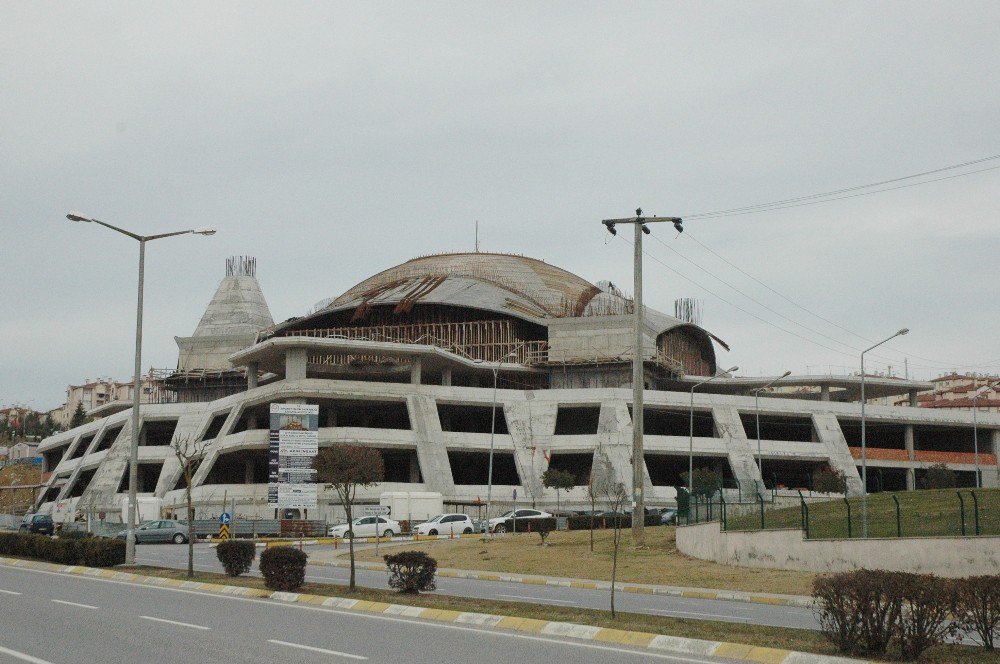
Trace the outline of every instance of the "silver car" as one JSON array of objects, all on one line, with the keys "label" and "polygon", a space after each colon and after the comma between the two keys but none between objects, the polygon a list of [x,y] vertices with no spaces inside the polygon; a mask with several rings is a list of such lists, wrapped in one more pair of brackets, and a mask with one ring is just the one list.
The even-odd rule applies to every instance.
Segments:
[{"label": "silver car", "polygon": [[[172,542],[176,544],[183,544],[189,540],[189,530],[187,524],[179,521],[169,520],[147,522],[138,527],[135,532],[137,543],[143,543]],[[117,539],[126,539],[127,531],[123,530],[116,534]]]}]

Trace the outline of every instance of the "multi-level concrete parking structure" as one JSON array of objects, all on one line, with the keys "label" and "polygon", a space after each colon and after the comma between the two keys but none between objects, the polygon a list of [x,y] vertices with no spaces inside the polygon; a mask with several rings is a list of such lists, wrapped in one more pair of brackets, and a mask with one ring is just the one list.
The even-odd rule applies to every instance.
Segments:
[{"label": "multi-level concrete parking structure", "polygon": [[[224,495],[239,502],[241,512],[267,516],[268,410],[273,401],[317,404],[320,412],[320,445],[359,444],[380,448],[386,464],[385,482],[364,494],[370,499],[385,491],[437,491],[452,503],[485,500],[496,379],[494,496],[549,506],[557,496],[542,487],[541,475],[549,466],[570,470],[579,485],[562,502],[585,504],[585,484],[597,460],[627,486],[631,484],[631,415],[632,303],[611,286],[600,287],[543,261],[513,255],[462,253],[417,258],[372,276],[307,315],[274,325],[250,261],[230,261],[226,276],[192,337],[179,338],[178,368],[166,380],[176,402],[141,406],[139,495],[156,495],[168,505],[182,503],[181,469],[168,445],[180,437],[211,441],[195,477],[194,501],[207,513],[217,512]],[[827,465],[845,474],[850,492],[860,490],[860,377],[789,376],[781,384],[814,388],[809,392],[764,394],[761,400],[761,472],[758,462],[753,390],[772,379],[720,376],[694,394],[694,466],[713,468],[728,486],[805,487],[814,469]],[[869,398],[909,395],[910,407],[867,406],[868,479],[870,491],[912,489],[930,464],[946,463],[971,485],[978,464],[984,485],[996,486],[1000,415],[981,412],[975,432],[972,413],[916,408],[916,394],[932,384],[871,376],[865,385]],[[729,349],[724,342],[696,324],[645,309],[645,493],[650,504],[671,504],[688,466],[690,387],[719,371],[715,348]],[[65,517],[87,510],[117,510],[127,488],[130,411],[125,405],[93,422],[46,439],[39,448],[53,477],[38,507]],[[329,516],[334,495],[320,491],[319,517]]]}]

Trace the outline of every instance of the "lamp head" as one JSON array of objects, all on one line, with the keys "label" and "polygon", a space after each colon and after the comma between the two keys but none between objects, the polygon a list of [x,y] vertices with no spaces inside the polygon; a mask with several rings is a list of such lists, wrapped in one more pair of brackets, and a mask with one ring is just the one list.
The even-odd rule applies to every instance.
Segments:
[{"label": "lamp head", "polygon": [[789,371],[784,372],[781,377],[782,378],[789,376],[791,373],[790,369]]},{"label": "lamp head", "polygon": [[731,373],[736,371],[740,368],[738,366],[734,366],[725,371],[727,372],[725,373]]},{"label": "lamp head", "polygon": [[611,235],[616,235],[617,233],[616,229],[614,228],[614,224],[611,220],[607,220],[602,222],[606,227],[606,228]]},{"label": "lamp head", "polygon": [[70,220],[76,222],[91,222],[92,219],[75,212],[70,212],[65,216]]},{"label": "lamp head", "polygon": [[898,336],[902,336],[908,334],[910,329],[906,328],[901,328],[897,333]]},{"label": "lamp head", "polygon": [[207,236],[215,235],[217,231],[215,229],[206,227],[201,227],[203,228],[198,228],[191,231],[193,234],[197,234]]}]

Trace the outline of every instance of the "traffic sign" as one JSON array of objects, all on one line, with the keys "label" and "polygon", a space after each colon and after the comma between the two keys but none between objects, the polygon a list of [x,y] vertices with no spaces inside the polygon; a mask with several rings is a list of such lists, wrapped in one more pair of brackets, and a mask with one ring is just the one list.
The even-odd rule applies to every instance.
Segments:
[{"label": "traffic sign", "polygon": [[391,509],[389,506],[375,505],[363,505],[362,509],[364,516],[387,516],[391,514]]},{"label": "traffic sign", "polygon": [[222,524],[219,530],[218,539],[230,539],[230,533],[229,526],[225,524]]},{"label": "traffic sign", "polygon": [[221,524],[225,526],[230,525],[232,520],[231,515],[227,512],[222,512],[219,518]]}]

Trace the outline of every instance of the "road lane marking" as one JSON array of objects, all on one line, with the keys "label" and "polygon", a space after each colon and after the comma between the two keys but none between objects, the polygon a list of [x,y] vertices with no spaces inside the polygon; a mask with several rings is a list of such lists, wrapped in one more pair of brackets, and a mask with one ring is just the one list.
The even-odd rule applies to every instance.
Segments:
[{"label": "road lane marking", "polygon": [[[626,652],[635,656],[683,664],[713,664],[720,660],[711,657],[678,653],[653,652],[622,646],[606,646],[583,640],[570,640],[550,636],[529,634],[449,623],[428,621],[421,619],[359,612],[292,603],[274,604],[272,600],[212,593],[202,591],[144,584],[38,569],[0,565],[8,570],[47,575],[103,583],[194,595],[222,600],[236,601],[292,609],[330,613],[350,618],[371,619],[389,622],[420,624],[429,628],[475,633],[499,639],[514,639],[530,641],[540,641],[572,647],[618,653]],[[41,664],[53,664],[48,661]]]},{"label": "road lane marking", "polygon": [[688,611],[678,610],[645,609],[654,613],[670,616],[697,616],[719,618],[735,622],[749,622],[749,618],[739,615],[732,615],[692,612]]},{"label": "road lane marking", "polygon": [[34,664],[52,664],[51,662],[23,653],[0,646],[0,654],[5,654],[20,660]]},{"label": "road lane marking", "polygon": [[8,590],[0,589],[0,593],[4,594],[15,595],[21,595],[21,593],[19,592],[12,591]]},{"label": "road lane marking", "polygon": [[574,601],[543,598],[532,596],[515,595],[505,594],[499,594],[496,596],[505,598],[524,599],[531,600],[535,602],[548,603],[570,604],[574,604]]},{"label": "road lane marking", "polygon": [[61,604],[94,610],[97,610],[99,607],[91,605],[56,599],[51,599],[52,602]]},{"label": "road lane marking", "polygon": [[180,626],[204,630],[210,630],[210,627],[183,622],[143,615],[139,617],[148,620]]},{"label": "road lane marking", "polygon": [[311,646],[287,642],[274,639],[268,639],[270,643],[326,654],[346,658],[358,660],[367,660],[367,657],[353,654],[330,650]]}]

